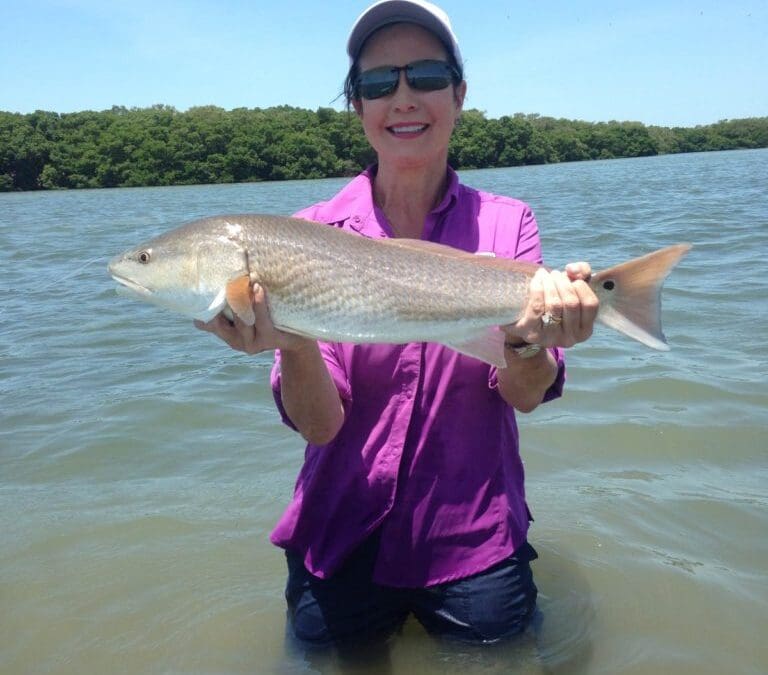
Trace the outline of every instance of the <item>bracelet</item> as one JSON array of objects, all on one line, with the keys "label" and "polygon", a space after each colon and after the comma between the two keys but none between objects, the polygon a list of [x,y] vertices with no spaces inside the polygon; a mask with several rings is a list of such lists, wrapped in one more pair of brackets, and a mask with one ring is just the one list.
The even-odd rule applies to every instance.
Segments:
[{"label": "bracelet", "polygon": [[505,342],[505,348],[517,356],[517,358],[526,359],[533,357],[541,351],[542,346],[538,344],[534,344],[523,341],[518,343]]}]

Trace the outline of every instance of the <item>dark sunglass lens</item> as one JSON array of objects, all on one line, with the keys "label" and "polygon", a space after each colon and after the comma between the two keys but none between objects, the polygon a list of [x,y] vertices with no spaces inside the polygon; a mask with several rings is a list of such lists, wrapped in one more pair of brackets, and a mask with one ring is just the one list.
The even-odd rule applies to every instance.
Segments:
[{"label": "dark sunglass lens", "polygon": [[445,61],[433,60],[423,60],[414,62],[403,67],[391,66],[376,68],[361,73],[357,81],[357,96],[368,100],[384,97],[394,92],[398,87],[400,71],[405,70],[409,86],[419,91],[434,91],[444,89],[454,82],[458,82],[460,77],[453,67]]},{"label": "dark sunglass lens", "polygon": [[394,91],[397,86],[399,78],[399,71],[392,68],[377,68],[362,72],[358,80],[358,92],[361,97],[367,99],[375,99],[385,96]]},{"label": "dark sunglass lens", "polygon": [[440,61],[420,61],[409,65],[407,69],[407,77],[409,85],[415,89],[423,91],[434,91],[443,89],[449,86],[453,80],[451,68],[448,63]]}]

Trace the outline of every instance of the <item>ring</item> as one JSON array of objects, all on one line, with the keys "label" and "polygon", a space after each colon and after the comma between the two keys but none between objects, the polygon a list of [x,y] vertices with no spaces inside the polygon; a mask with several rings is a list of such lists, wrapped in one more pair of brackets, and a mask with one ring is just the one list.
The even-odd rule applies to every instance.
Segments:
[{"label": "ring", "polygon": [[552,315],[549,312],[545,312],[541,317],[542,324],[545,328],[551,325],[558,325],[562,323],[562,317],[556,317]]}]

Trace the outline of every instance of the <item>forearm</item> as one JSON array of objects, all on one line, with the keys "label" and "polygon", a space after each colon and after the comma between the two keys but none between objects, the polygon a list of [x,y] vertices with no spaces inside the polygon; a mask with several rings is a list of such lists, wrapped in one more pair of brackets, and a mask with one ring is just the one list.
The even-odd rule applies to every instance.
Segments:
[{"label": "forearm", "polygon": [[531,358],[522,358],[506,349],[507,367],[498,369],[498,388],[501,395],[506,402],[521,412],[531,412],[542,402],[547,391],[556,379],[558,371],[558,363],[550,350],[543,349]]},{"label": "forearm", "polygon": [[344,418],[344,412],[340,397],[316,342],[308,340],[297,349],[281,350],[280,366],[281,370],[281,397],[284,408],[289,418],[308,442],[318,445],[326,444],[336,436],[342,425]]}]

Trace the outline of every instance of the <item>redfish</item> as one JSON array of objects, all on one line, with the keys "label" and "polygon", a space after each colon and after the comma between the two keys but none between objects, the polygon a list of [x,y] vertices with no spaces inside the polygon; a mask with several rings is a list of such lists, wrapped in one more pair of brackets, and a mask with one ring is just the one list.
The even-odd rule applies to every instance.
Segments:
[{"label": "redfish", "polygon": [[[254,324],[250,287],[255,281],[265,289],[269,312],[275,326],[287,332],[325,341],[360,343],[436,342],[493,365],[505,367],[504,334],[498,327],[514,323],[527,303],[530,280],[539,266],[530,263],[477,255],[430,242],[401,239],[372,239],[345,232],[330,226],[287,217],[260,215],[233,215],[212,217],[190,222],[116,256],[108,266],[113,278],[140,298],[206,322],[222,311]],[[668,350],[662,330],[660,293],[665,277],[691,246],[679,243],[593,274],[588,283],[600,299],[598,321],[655,349]]]}]

